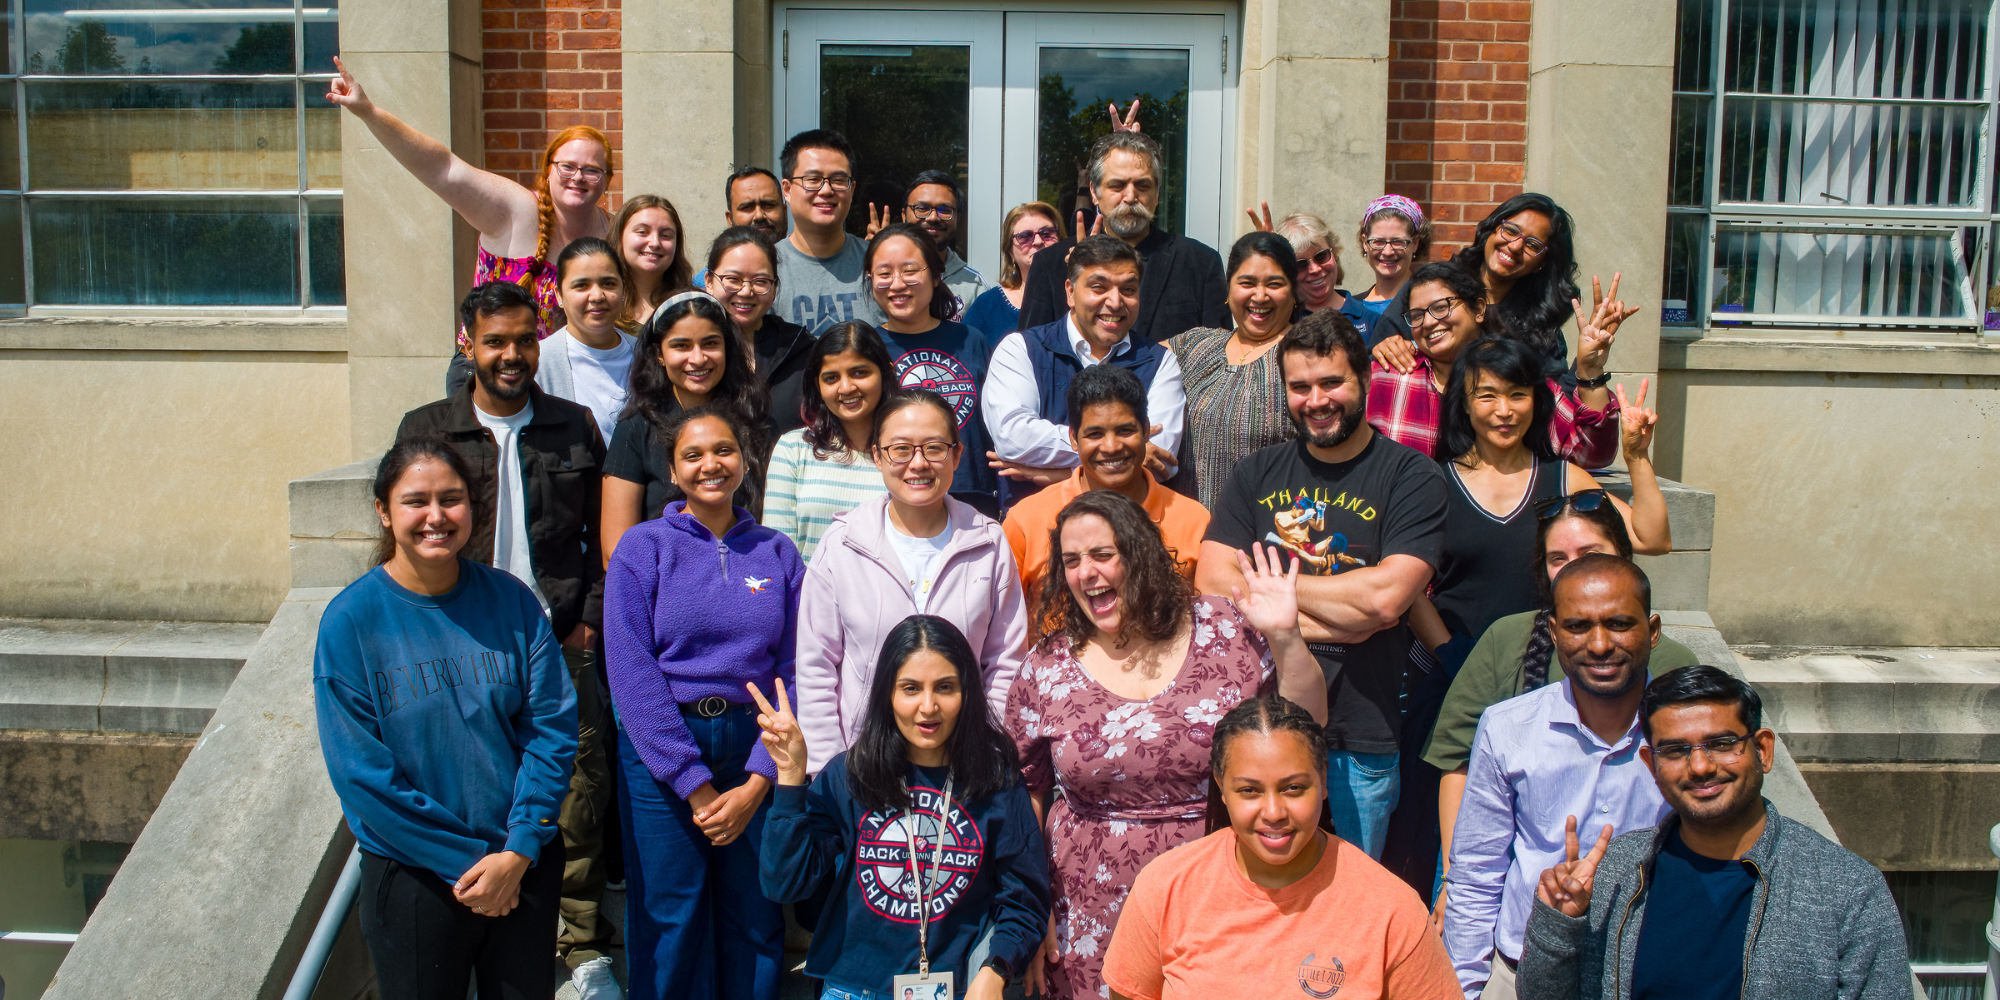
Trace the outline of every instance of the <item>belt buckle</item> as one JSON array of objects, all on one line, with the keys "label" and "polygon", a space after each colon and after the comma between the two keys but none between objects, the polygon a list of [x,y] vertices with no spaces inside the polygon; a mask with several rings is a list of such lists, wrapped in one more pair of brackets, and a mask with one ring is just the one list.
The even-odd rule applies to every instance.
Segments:
[{"label": "belt buckle", "polygon": [[709,696],[701,699],[695,703],[695,710],[697,715],[704,718],[718,718],[727,711],[729,704],[726,700],[718,696]]}]

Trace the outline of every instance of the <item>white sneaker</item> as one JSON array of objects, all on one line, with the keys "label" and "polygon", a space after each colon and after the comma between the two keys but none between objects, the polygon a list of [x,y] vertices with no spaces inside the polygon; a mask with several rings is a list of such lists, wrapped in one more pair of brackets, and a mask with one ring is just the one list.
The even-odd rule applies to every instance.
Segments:
[{"label": "white sneaker", "polygon": [[580,1000],[623,1000],[623,994],[613,976],[612,961],[609,957],[600,957],[581,964],[572,973],[572,982],[575,986]]}]

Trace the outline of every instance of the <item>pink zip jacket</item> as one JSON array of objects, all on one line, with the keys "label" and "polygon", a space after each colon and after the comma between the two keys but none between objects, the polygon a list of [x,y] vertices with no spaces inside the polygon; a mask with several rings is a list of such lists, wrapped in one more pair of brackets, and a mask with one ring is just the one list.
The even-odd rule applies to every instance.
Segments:
[{"label": "pink zip jacket", "polygon": [[[805,574],[799,608],[795,712],[807,741],[809,768],[814,773],[858,738],[881,648],[890,630],[918,610],[885,534],[886,494],[834,518]],[[1000,525],[958,500],[946,498],[953,535],[939,561],[926,612],[957,625],[979,657],[985,680],[987,703],[998,727],[1010,687],[1022,664],[1027,638],[1027,612],[1011,550]]]}]

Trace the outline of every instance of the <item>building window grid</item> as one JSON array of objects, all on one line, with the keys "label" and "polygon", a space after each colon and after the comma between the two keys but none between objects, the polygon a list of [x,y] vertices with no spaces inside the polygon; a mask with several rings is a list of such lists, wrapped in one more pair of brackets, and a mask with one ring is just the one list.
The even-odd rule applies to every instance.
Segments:
[{"label": "building window grid", "polygon": [[[1663,325],[1707,329],[1716,325],[1817,326],[1879,326],[1984,332],[1990,337],[2000,330],[2000,211],[2000,174],[1996,174],[1993,128],[2000,119],[2000,86],[1996,86],[1996,47],[2000,45],[2000,2],[1987,3],[1980,98],[1892,98],[1771,93],[1725,89],[1733,0],[1681,0],[1674,72],[1672,161],[1663,301],[1684,300],[1685,308],[1663,307]],[[1979,128],[1972,205],[1953,207],[1870,205],[1818,206],[1723,200],[1723,137],[1730,101],[1779,101],[1844,106],[1978,107],[1985,113]],[[1818,236],[1856,234],[1949,236],[1963,276],[1963,315],[1942,317],[1857,314],[1781,314],[1730,312],[1715,317],[1713,284],[1720,232],[1731,230],[1800,233]],[[1693,131],[1699,164],[1683,155],[1684,132]],[[1684,163],[1701,171],[1692,184],[1680,175]],[[1802,11],[1816,0],[1797,0]],[[1687,113],[1699,104],[1699,117]]]},{"label": "building window grid", "polygon": [[[315,303],[311,257],[311,215],[315,202],[339,205],[345,188],[310,188],[309,153],[305,111],[310,87],[326,88],[338,74],[306,72],[305,32],[306,6],[303,0],[292,0],[293,73],[287,74],[98,74],[28,73],[25,0],[6,0],[9,38],[6,64],[0,73],[11,92],[17,148],[16,190],[0,190],[0,199],[15,204],[21,241],[22,294],[19,302],[0,302],[0,314],[19,314],[36,305],[71,306],[67,303],[37,303],[31,216],[28,201],[58,198],[89,198],[212,199],[228,197],[293,197],[297,224],[299,300],[293,307],[304,309],[344,308],[346,303]],[[292,83],[296,141],[296,184],[293,188],[232,190],[226,189],[36,189],[31,178],[28,87],[32,82],[61,81],[90,82],[164,82]],[[231,307],[149,304],[145,305],[87,305],[79,308],[110,311],[204,311],[252,309],[262,312],[286,306]],[[328,8],[337,16],[338,6]]]}]

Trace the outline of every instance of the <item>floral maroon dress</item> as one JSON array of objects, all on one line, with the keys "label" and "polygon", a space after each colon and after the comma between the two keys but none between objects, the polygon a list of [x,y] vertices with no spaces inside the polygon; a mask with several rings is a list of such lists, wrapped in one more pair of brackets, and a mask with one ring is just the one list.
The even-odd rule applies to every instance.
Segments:
[{"label": "floral maroon dress", "polygon": [[1169,687],[1147,701],[1128,700],[1109,691],[1086,673],[1063,636],[1030,654],[1009,695],[1005,723],[1018,748],[1028,788],[1045,792],[1053,783],[1063,793],[1052,804],[1047,825],[1056,931],[1062,950],[1061,963],[1047,967],[1056,1000],[1110,996],[1101,974],[1104,955],[1124,901],[1139,871],[1160,853],[1203,836],[1212,738],[1217,722],[1238,703],[1274,687],[1274,664],[1264,638],[1228,599],[1202,595],[1192,601],[1194,631],[1185,662]]}]

